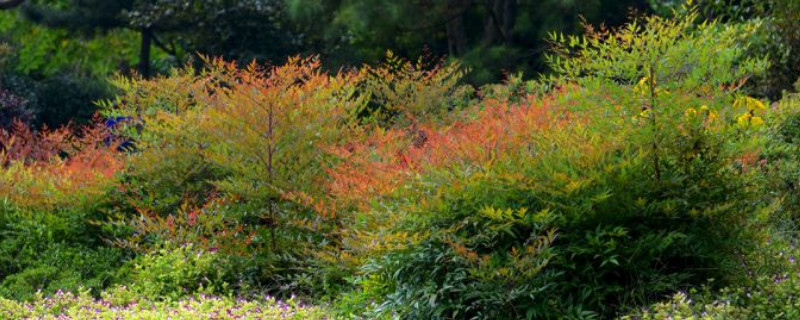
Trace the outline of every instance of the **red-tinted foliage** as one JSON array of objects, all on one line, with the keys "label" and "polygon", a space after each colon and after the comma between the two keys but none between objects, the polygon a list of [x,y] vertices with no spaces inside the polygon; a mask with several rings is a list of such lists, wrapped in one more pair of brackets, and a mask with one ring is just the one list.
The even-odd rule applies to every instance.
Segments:
[{"label": "red-tinted foliage", "polygon": [[26,164],[41,162],[46,162],[67,148],[70,134],[68,128],[63,128],[55,130],[43,130],[37,133],[29,126],[16,119],[10,130],[0,130],[0,163],[3,167],[7,167],[13,162],[23,162]]},{"label": "red-tinted foliage", "polygon": [[19,206],[51,206],[89,196],[100,196],[115,182],[113,176],[124,168],[124,160],[113,146],[105,144],[108,133],[103,124],[97,120],[97,124],[74,131],[67,127],[53,130],[44,129],[38,132],[17,121],[10,131],[0,130],[0,196]]},{"label": "red-tinted foliage", "polygon": [[331,153],[342,159],[339,165],[327,171],[331,178],[327,188],[334,198],[365,204],[364,200],[390,194],[418,174],[428,170],[436,170],[467,166],[485,167],[499,159],[519,151],[539,133],[555,131],[573,120],[570,112],[557,106],[550,99],[541,100],[530,97],[520,104],[510,105],[506,102],[495,100],[484,101],[481,108],[472,110],[475,115],[471,120],[457,122],[442,128],[432,125],[419,125],[406,129],[378,130],[363,142],[328,149]]}]

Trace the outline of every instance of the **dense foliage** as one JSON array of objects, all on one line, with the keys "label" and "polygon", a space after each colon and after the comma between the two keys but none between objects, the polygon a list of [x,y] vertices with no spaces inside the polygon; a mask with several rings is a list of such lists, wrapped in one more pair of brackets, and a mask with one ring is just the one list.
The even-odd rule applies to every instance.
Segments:
[{"label": "dense foliage", "polygon": [[[773,101],[761,88],[774,76],[787,76],[758,45],[779,20],[750,17],[761,10],[723,12],[708,3],[674,9],[671,17],[641,16],[618,28],[586,26],[583,35],[549,34],[550,52],[544,59],[552,73],[534,81],[510,74],[505,82],[477,87],[464,82],[471,76],[458,61],[418,59],[410,62],[389,51],[383,63],[328,70],[320,57],[291,57],[279,64],[237,63],[205,56],[162,74],[117,74],[83,117],[85,125],[38,129],[32,119],[54,124],[71,117],[30,105],[62,95],[56,85],[42,96],[12,90],[0,91],[1,113],[23,118],[0,126],[0,317],[31,319],[93,318],[348,319],[794,319],[798,314],[797,258],[800,160],[800,94],[787,92]],[[95,24],[87,33],[103,23],[154,36],[181,34],[162,25],[176,1],[148,7],[144,1],[117,8],[124,14]],[[24,58],[10,53],[0,66],[27,82],[25,74],[48,74],[34,82],[55,81],[58,62],[7,64]],[[62,6],[58,14],[34,1],[26,10],[53,19],[98,8]],[[339,14],[359,15],[371,7],[357,1],[322,5],[340,8],[331,23],[346,27]],[[389,30],[370,28],[368,20],[352,36],[374,38]],[[314,16],[297,8],[302,1],[273,9]],[[64,43],[64,47],[87,48],[95,39]],[[404,15],[414,11],[399,3],[386,7]],[[460,14],[467,16],[487,8],[476,4]]]}]

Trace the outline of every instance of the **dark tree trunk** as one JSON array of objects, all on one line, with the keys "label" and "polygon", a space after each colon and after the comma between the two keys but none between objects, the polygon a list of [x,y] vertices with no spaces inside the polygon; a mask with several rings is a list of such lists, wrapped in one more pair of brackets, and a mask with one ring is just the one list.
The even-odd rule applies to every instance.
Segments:
[{"label": "dark tree trunk", "polygon": [[502,32],[499,15],[503,8],[503,0],[485,0],[484,3],[487,14],[484,21],[484,29],[481,44],[486,47],[495,43]]},{"label": "dark tree trunk", "polygon": [[511,43],[511,33],[516,19],[517,8],[517,4],[516,0],[486,0],[485,4],[488,14],[485,21],[484,28],[483,38],[481,42],[483,46],[489,46],[496,43],[499,40],[507,44]]},{"label": "dark tree trunk", "polygon": [[517,0],[505,0],[504,2],[502,20],[503,18],[503,33],[505,36],[505,41],[509,44],[514,42],[512,31],[516,21],[517,9]]},{"label": "dark tree trunk", "polygon": [[27,0],[0,0],[0,10],[6,10],[14,8],[24,3]]},{"label": "dark tree trunk", "polygon": [[141,43],[139,57],[138,73],[145,79],[149,79],[150,77],[151,46],[153,38],[153,34],[151,29],[145,28],[140,31],[141,37]]},{"label": "dark tree trunk", "polygon": [[464,25],[464,13],[468,10],[471,1],[467,0],[449,0],[447,6],[447,14],[448,20],[445,26],[448,45],[448,51],[451,56],[460,56],[467,52],[467,37]]}]

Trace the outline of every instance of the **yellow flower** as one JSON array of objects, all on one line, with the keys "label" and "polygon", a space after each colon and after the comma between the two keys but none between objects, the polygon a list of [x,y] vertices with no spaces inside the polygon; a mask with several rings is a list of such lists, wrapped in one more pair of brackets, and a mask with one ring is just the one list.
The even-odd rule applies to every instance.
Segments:
[{"label": "yellow flower", "polygon": [[718,117],[718,113],[712,110],[706,105],[703,105],[697,109],[693,108],[690,108],[685,111],[684,114],[685,117],[690,118],[695,116],[699,113],[705,116],[705,121],[715,121]]},{"label": "yellow flower", "polygon": [[747,101],[748,110],[753,111],[762,111],[766,110],[765,104],[761,101],[750,97],[746,97]]},{"label": "yellow flower", "polygon": [[762,117],[752,115],[752,114],[753,113],[749,112],[739,116],[737,119],[737,124],[743,127],[751,126],[755,127],[763,125],[765,122]]},{"label": "yellow flower", "polygon": [[709,108],[708,106],[704,105],[700,108],[701,111],[705,111],[707,116],[707,120],[710,121],[712,121],[718,118],[718,114],[717,112],[710,109]]},{"label": "yellow flower", "polygon": [[758,111],[762,111],[766,110],[765,104],[761,101],[757,99],[748,96],[744,96],[735,100],[734,107],[739,108],[746,107],[748,111],[753,112]]},{"label": "yellow flower", "polygon": [[648,77],[644,77],[637,83],[639,84],[635,85],[633,89],[635,93],[637,93],[643,95],[647,95],[649,85],[648,84]]},{"label": "yellow flower", "polygon": [[649,109],[644,109],[638,114],[633,115],[631,119],[633,120],[633,122],[638,124],[641,122],[647,121],[651,116],[651,110]]},{"label": "yellow flower", "polygon": [[701,111],[705,112],[706,116],[708,121],[712,121],[718,118],[718,114],[717,112],[712,110],[706,105],[702,105],[700,108]]},{"label": "yellow flower", "polygon": [[[650,93],[650,86],[649,77],[642,77],[644,78],[640,79],[638,83],[634,86],[633,91],[643,96],[648,96]],[[668,91],[660,89],[661,88],[656,87],[655,90],[655,94],[658,95],[662,93],[668,93]],[[653,83],[657,85],[657,82]]]},{"label": "yellow flower", "polygon": [[750,118],[753,116],[749,113],[747,113],[740,115],[737,119],[737,124],[744,127],[745,126],[746,126],[749,124]]}]

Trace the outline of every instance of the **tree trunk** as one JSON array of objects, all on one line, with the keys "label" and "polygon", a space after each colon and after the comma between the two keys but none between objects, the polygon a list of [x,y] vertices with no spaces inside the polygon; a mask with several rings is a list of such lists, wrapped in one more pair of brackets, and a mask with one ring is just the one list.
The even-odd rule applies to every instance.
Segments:
[{"label": "tree trunk", "polygon": [[152,39],[153,37],[152,30],[148,28],[145,28],[140,31],[141,37],[141,43],[139,56],[139,60],[138,71],[141,77],[145,79],[150,79],[150,69],[151,49]]},{"label": "tree trunk", "polygon": [[448,45],[448,51],[451,56],[459,56],[465,54],[467,49],[467,37],[464,25],[464,14],[469,7],[471,1],[467,0],[449,0],[447,4],[447,14],[448,20],[445,26]]},{"label": "tree trunk", "polygon": [[505,0],[504,2],[502,20],[503,18],[503,33],[505,36],[505,40],[508,45],[514,42],[512,31],[516,21],[517,9],[517,0]]},{"label": "tree trunk", "polygon": [[481,43],[485,48],[495,43],[497,39],[501,34],[501,23],[499,15],[503,8],[503,4],[504,0],[485,0],[484,3],[487,14],[485,18],[483,35]]},{"label": "tree trunk", "polygon": [[485,21],[484,28],[483,39],[481,42],[483,46],[490,46],[500,40],[508,45],[511,41],[511,32],[515,23],[517,3],[517,0],[486,0],[485,4],[488,14]]}]

